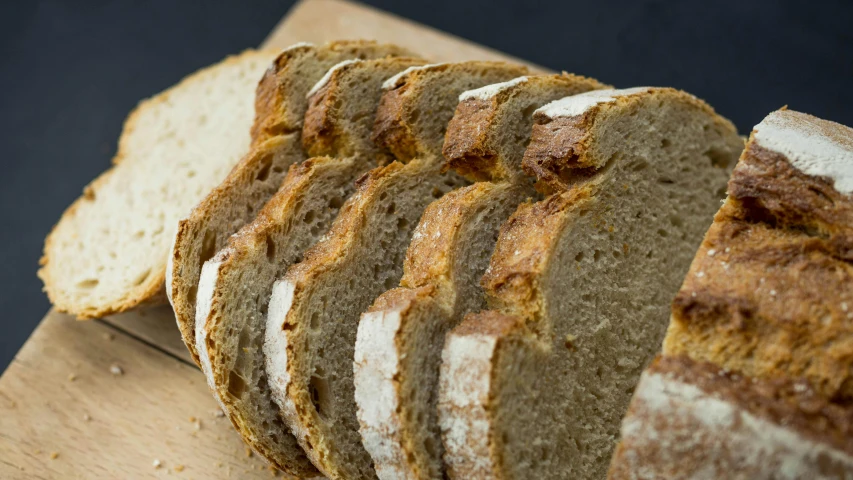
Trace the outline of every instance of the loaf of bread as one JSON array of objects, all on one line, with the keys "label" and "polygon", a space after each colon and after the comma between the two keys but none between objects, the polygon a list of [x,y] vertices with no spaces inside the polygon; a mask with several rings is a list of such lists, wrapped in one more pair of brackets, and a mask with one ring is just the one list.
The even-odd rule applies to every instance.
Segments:
[{"label": "loaf of bread", "polygon": [[665,355],[683,354],[755,377],[786,375],[808,378],[816,390],[828,397],[846,401],[853,399],[853,270],[853,157],[853,129],[792,110],[774,111],[756,126],[729,183],[729,196],[707,234],[673,303],[671,323],[664,343]]},{"label": "loaf of bread", "polygon": [[526,76],[463,93],[446,133],[443,154],[450,166],[472,180],[488,179],[451,192],[430,204],[422,216],[407,252],[400,286],[382,294],[360,320],[355,349],[355,393],[363,443],[373,458],[379,479],[443,479],[442,446],[437,418],[438,375],[441,349],[446,332],[466,314],[485,308],[485,298],[478,284],[487,266],[500,226],[522,201],[536,195],[532,181],[521,172],[521,160],[531,131],[533,110],[553,100],[604,86],[596,81],[570,74]]},{"label": "loaf of bread", "polygon": [[264,71],[275,57],[275,52],[247,51],[191,75],[175,86],[141,103],[126,119],[112,167],[86,187],[83,195],[68,208],[46,239],[39,274],[49,298],[57,310],[84,318],[93,318],[123,311],[142,305],[166,302],[164,284],[168,250],[177,220],[187,214],[196,203],[224,178],[249,148],[255,88]]},{"label": "loaf of bread", "polygon": [[666,327],[667,301],[675,292],[725,187],[725,183],[743,145],[732,124],[690,94],[666,88],[637,88],[625,90],[596,90],[552,102],[536,111],[531,141],[525,153],[523,166],[537,175],[541,188],[555,193],[540,202],[523,204],[503,226],[483,282],[491,310],[469,315],[449,333],[443,349],[440,377],[439,418],[451,478],[603,478],[633,389],[642,370],[658,349]]},{"label": "loaf of bread", "polygon": [[179,222],[168,261],[167,290],[184,341],[197,364],[199,359],[195,344],[195,314],[199,277],[203,264],[228,243],[229,237],[245,224],[251,221],[262,207],[279,188],[289,166],[303,161],[309,155],[303,151],[301,134],[304,116],[308,105],[306,95],[312,87],[334,65],[346,59],[380,58],[405,54],[405,50],[394,45],[357,40],[353,41],[339,41],[320,46],[304,43],[294,45],[281,52],[260,80],[255,98],[255,119],[252,128],[252,149],[219,185],[212,189],[190,213]]},{"label": "loaf of bread", "polygon": [[376,478],[372,462],[361,442],[353,393],[353,350],[360,315],[380,293],[399,282],[404,257],[413,229],[427,204],[451,189],[464,184],[463,180],[451,172],[441,174],[441,149],[446,128],[462,91],[526,74],[524,67],[494,62],[467,62],[410,68],[385,82],[375,127],[375,139],[399,160],[374,170],[359,180],[357,192],[343,207],[328,235],[307,253],[302,263],[293,266],[282,280],[276,283],[270,303],[265,348],[268,374],[274,395],[299,440],[321,472],[331,478]]},{"label": "loaf of bread", "polygon": [[787,378],[757,379],[739,374],[709,363],[697,362],[685,357],[665,357],[657,360],[643,373],[622,426],[620,444],[614,456],[608,476],[609,480],[708,479],[758,480],[797,479],[823,480],[852,478],[853,474],[853,407],[834,404],[823,397],[803,379],[795,381]]}]

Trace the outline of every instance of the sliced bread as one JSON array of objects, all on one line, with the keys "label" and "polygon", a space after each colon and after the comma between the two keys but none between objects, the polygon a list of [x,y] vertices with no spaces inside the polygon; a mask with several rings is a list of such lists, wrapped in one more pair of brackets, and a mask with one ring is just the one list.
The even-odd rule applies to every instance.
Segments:
[{"label": "sliced bread", "polygon": [[692,95],[666,88],[640,88],[624,90],[599,90],[552,102],[538,110],[523,166],[537,175],[542,187],[555,193],[540,202],[523,204],[503,226],[483,282],[491,310],[469,315],[448,334],[443,350],[440,376],[439,419],[451,478],[571,479],[604,478],[618,433],[619,424],[642,369],[656,352],[666,327],[667,306],[714,211],[743,144],[733,125]]},{"label": "sliced bread", "polygon": [[167,254],[176,222],[228,174],[249,148],[255,86],[274,57],[275,52],[247,51],[193,74],[165,92],[142,102],[126,119],[112,167],[86,187],[83,195],[68,208],[46,239],[39,275],[49,298],[57,310],[75,315],[79,318],[93,318],[124,311],[142,304],[165,302],[164,285]]},{"label": "sliced bread", "polygon": [[256,219],[230,238],[227,246],[204,265],[200,278],[197,310],[196,343],[202,366],[216,397],[247,443],[278,467],[295,475],[317,473],[279,416],[280,410],[271,397],[265,373],[262,347],[267,309],[273,283],[326,232],[344,201],[352,193],[354,180],[376,165],[377,150],[369,139],[384,80],[406,68],[425,63],[418,60],[399,57],[364,61],[348,60],[337,65],[312,89],[303,132],[303,141],[308,152],[321,155],[292,166],[281,188],[263,208]]},{"label": "sliced bread", "polygon": [[310,89],[334,65],[344,60],[359,58],[379,58],[404,54],[404,50],[396,46],[366,41],[337,41],[319,47],[304,43],[294,45],[281,52],[260,80],[255,98],[255,121],[251,129],[253,142],[252,148],[224,180],[204,197],[198,205],[179,222],[168,259],[167,290],[183,339],[194,359],[199,361],[195,345],[194,325],[198,283],[202,265],[226,244],[230,235],[255,217],[260,209],[279,188],[289,166],[308,158],[302,147],[301,134],[304,116],[308,105],[306,96]]},{"label": "sliced bread", "polygon": [[657,360],[643,373],[622,426],[622,436],[609,470],[609,480],[705,479],[761,480],[794,479],[828,480],[850,478],[853,473],[853,406],[829,403],[804,380],[794,381],[784,377],[770,380],[757,379],[724,369],[716,365],[693,361],[686,357],[665,357]]},{"label": "sliced bread", "polygon": [[793,376],[807,378],[821,395],[848,403],[853,397],[853,206],[853,129],[789,109],[773,112],[755,127],[729,183],[729,198],[717,214],[672,305],[672,318],[664,344],[665,355],[686,355],[755,377]]},{"label": "sliced bread", "polygon": [[379,479],[442,479],[444,474],[442,458],[443,452],[437,418],[438,376],[441,350],[446,332],[467,314],[485,308],[485,298],[478,283],[488,265],[501,223],[527,198],[536,195],[531,180],[521,172],[521,161],[530,136],[533,111],[550,101],[605,86],[593,80],[568,74],[527,76],[463,93],[446,133],[443,152],[449,165],[472,180],[487,179],[453,191],[432,203],[425,211],[409,245],[400,286],[382,294],[360,320],[355,348],[354,380],[360,430],[365,447],[372,456]]},{"label": "sliced bread", "polygon": [[360,315],[380,293],[398,283],[402,274],[403,258],[414,227],[427,204],[451,189],[465,183],[453,173],[441,174],[441,151],[445,130],[456,106],[458,95],[465,90],[516,77],[527,72],[524,67],[494,62],[467,62],[411,68],[387,81],[375,124],[375,139],[399,160],[371,172],[359,180],[356,194],[343,206],[327,237],[306,253],[304,261],[290,269],[284,279],[276,283],[270,304],[265,346],[267,372],[274,396],[301,444],[320,471],[331,478],[375,478],[372,461],[360,442],[353,390],[353,350]]}]

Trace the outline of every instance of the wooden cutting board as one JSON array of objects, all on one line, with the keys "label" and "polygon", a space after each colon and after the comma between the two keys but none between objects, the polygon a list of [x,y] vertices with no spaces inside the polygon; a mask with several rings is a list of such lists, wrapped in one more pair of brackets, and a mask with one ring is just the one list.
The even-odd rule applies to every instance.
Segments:
[{"label": "wooden cutting board", "polygon": [[[65,315],[50,311],[0,378],[0,479],[97,478],[240,478],[244,479],[282,477],[249,451],[220,412],[205,383],[204,377],[188,357],[169,307],[162,307],[81,323]],[[519,60],[450,35],[368,7],[337,0],[303,0],[286,15],[265,41],[263,47],[282,48],[302,40],[318,43],[336,39],[363,38],[400,44],[436,62],[476,59]]]}]

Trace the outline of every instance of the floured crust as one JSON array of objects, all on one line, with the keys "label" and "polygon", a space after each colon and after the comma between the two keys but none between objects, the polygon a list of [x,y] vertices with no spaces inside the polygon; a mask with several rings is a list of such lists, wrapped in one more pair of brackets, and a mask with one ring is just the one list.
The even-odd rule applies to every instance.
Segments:
[{"label": "floured crust", "polygon": [[[504,109],[509,108],[508,99],[530,88],[555,89],[563,88],[567,94],[587,90],[599,89],[608,87],[596,80],[563,72],[561,75],[541,75],[520,77],[516,80],[499,84],[500,88],[483,94],[462,96],[455,114],[448,127],[443,148],[443,155],[447,159],[446,168],[452,168],[458,173],[473,181],[485,181],[516,180],[518,168],[506,165],[499,161],[497,152],[500,133],[484,126],[491,125],[499,115],[505,115]],[[492,86],[472,91],[478,92]]]},{"label": "floured crust", "polygon": [[497,400],[494,396],[498,359],[501,350],[521,337],[530,337],[523,318],[491,310],[475,314],[470,314],[449,333],[443,350],[440,377],[440,401],[438,406],[442,439],[446,447],[444,458],[450,478],[499,479],[498,473],[502,470],[499,449],[495,447],[499,440],[494,429],[496,409],[493,403]]},{"label": "floured crust", "polygon": [[165,290],[166,264],[152,266],[151,274],[143,282],[126,293],[123,298],[108,304],[97,305],[81,303],[65,298],[53,287],[58,281],[51,272],[51,265],[54,261],[51,254],[56,242],[55,236],[59,234],[61,225],[77,215],[80,207],[84,202],[95,201],[99,187],[107,181],[130,153],[127,139],[132,136],[137,126],[138,120],[143,113],[169,101],[171,96],[179,94],[182,90],[194,88],[195,83],[213,71],[229,65],[238,64],[252,58],[267,59],[271,52],[248,50],[238,55],[230,56],[218,63],[199,70],[187,76],[174,86],[155,96],[142,101],[125,119],[119,140],[117,152],[112,161],[113,166],[85,187],[83,195],[74,201],[66,210],[46,238],[43,254],[39,261],[40,268],[37,273],[39,277],[44,283],[44,289],[50,301],[58,311],[74,315],[79,319],[91,319],[119,313],[141,306],[162,304],[168,301]]},{"label": "floured crust", "polygon": [[726,119],[717,115],[709,105],[690,94],[672,88],[644,87],[639,89],[615,90],[598,90],[573,96],[568,99],[592,98],[589,102],[578,101],[576,107],[563,109],[548,107],[561,101],[554,102],[538,110],[534,115],[535,122],[532,133],[531,148],[526,151],[523,166],[526,172],[538,179],[537,188],[546,193],[568,190],[573,178],[591,173],[605,165],[608,158],[593,148],[593,140],[599,133],[592,127],[596,122],[603,123],[599,116],[614,114],[634,107],[638,98],[669,100],[706,113],[720,130],[735,132],[735,127]]},{"label": "floured crust", "polygon": [[734,474],[739,478],[845,478],[853,464],[853,442],[850,433],[853,416],[852,408],[831,404],[811,389],[805,381],[782,377],[769,380],[761,380],[722,370],[716,365],[692,361],[685,357],[666,357],[656,360],[644,373],[622,426],[622,440],[613,458],[608,479],[695,478],[719,478],[724,472]]},{"label": "floured crust", "polygon": [[845,401],[853,399],[853,293],[849,287],[853,278],[853,204],[850,197],[837,192],[830,179],[811,176],[794,167],[786,156],[763,147],[752,138],[729,182],[729,198],[717,214],[673,303],[672,320],[663,346],[667,355],[686,354],[755,376],[805,375],[822,395]]},{"label": "floured crust", "polygon": [[429,78],[437,73],[478,68],[486,69],[500,67],[508,71],[515,70],[519,76],[528,73],[527,68],[500,62],[467,62],[459,64],[443,64],[429,65],[408,71],[393,83],[389,84],[383,97],[376,121],[373,138],[375,143],[391,152],[397,160],[405,162],[421,154],[441,154],[433,150],[433,146],[421,140],[425,135],[415,130],[417,116],[421,115],[419,102],[423,100],[421,93],[429,87]]}]

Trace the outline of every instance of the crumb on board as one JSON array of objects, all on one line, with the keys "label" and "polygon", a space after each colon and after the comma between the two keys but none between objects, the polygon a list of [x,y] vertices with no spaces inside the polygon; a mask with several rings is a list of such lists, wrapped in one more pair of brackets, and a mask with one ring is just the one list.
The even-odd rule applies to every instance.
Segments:
[{"label": "crumb on board", "polygon": [[253,456],[253,452],[251,448],[247,447],[245,449],[246,455],[247,457],[251,457]]},{"label": "crumb on board", "polygon": [[53,460],[57,459],[59,457],[59,453],[54,451],[55,452],[51,452],[50,457]]},{"label": "crumb on board", "polygon": [[76,374],[72,373],[71,372],[68,376],[68,380],[72,382],[76,380],[77,377]]},{"label": "crumb on board", "polygon": [[184,465],[180,464],[174,467],[174,471],[178,472],[182,472],[185,468]]},{"label": "crumb on board", "polygon": [[225,414],[221,409],[217,409],[212,412],[212,415],[217,418],[224,418],[225,416]]},{"label": "crumb on board", "polygon": [[162,462],[158,459],[154,459],[152,463],[152,466],[156,469],[160,468],[162,466]]},{"label": "crumb on board", "polygon": [[111,341],[114,340],[115,336],[113,333],[106,333],[105,332],[104,337],[107,341]]},{"label": "crumb on board", "polygon": [[110,366],[110,373],[117,376],[125,374],[124,373],[124,371],[122,367],[115,363]]},{"label": "crumb on board", "polygon": [[83,420],[87,422],[91,420],[91,416],[88,414],[83,414]]}]

